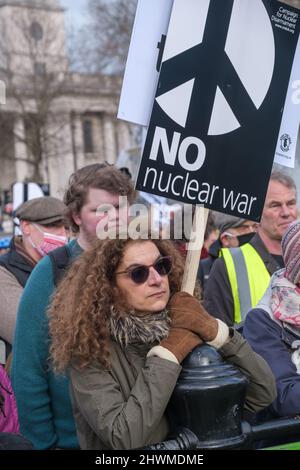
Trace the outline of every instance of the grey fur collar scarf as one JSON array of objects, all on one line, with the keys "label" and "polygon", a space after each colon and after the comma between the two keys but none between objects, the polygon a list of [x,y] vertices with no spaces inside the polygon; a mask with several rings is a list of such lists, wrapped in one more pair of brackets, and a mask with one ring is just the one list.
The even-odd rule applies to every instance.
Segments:
[{"label": "grey fur collar scarf", "polygon": [[110,326],[110,332],[113,339],[124,348],[130,344],[148,344],[159,343],[160,341],[168,336],[171,321],[168,315],[167,309],[157,313],[148,313],[137,315],[132,311],[128,313],[123,313],[117,312],[114,306],[111,307]]}]

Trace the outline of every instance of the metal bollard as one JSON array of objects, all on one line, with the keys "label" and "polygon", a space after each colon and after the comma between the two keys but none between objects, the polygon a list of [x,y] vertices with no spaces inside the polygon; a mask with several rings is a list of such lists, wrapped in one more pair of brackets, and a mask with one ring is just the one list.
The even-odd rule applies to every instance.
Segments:
[{"label": "metal bollard", "polygon": [[300,419],[290,418],[277,419],[252,426],[247,422],[242,420],[244,402],[248,380],[238,369],[229,363],[224,361],[220,354],[213,348],[207,345],[196,347],[192,352],[182,363],[183,368],[172,396],[167,410],[172,437],[168,440],[146,447],[147,450],[181,450],[204,449],[253,449],[254,442],[281,437],[285,439],[289,436],[300,437]]},{"label": "metal bollard", "polygon": [[[186,437],[184,449],[191,449],[190,444],[199,449],[228,449],[241,448],[247,439],[242,428],[242,413],[248,380],[236,367],[224,361],[220,354],[212,346],[203,345],[194,349],[181,364],[183,368],[172,396],[167,411],[171,430],[180,428]],[[181,450],[182,439],[177,439],[157,445],[173,445],[172,449]],[[147,449],[158,449],[154,445]],[[187,435],[186,430],[192,433]]]}]

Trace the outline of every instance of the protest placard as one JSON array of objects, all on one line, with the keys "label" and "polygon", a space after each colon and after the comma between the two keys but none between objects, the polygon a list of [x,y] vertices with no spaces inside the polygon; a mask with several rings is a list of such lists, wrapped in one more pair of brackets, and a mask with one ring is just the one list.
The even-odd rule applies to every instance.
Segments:
[{"label": "protest placard", "polygon": [[[221,8],[219,0],[174,0],[154,104],[136,185],[137,189],[192,204],[202,204],[208,208],[246,218],[259,221],[263,206],[272,165],[299,34],[299,10],[272,0],[223,0]],[[278,21],[283,7],[289,19],[285,25]]]},{"label": "protest placard", "polygon": [[[282,120],[279,133],[274,161],[277,163],[290,168],[294,169],[298,135],[300,123],[300,37],[299,37],[289,84],[287,95],[284,108]],[[287,22],[288,14],[284,13],[286,11],[286,7],[281,7],[281,14],[284,22]]]}]

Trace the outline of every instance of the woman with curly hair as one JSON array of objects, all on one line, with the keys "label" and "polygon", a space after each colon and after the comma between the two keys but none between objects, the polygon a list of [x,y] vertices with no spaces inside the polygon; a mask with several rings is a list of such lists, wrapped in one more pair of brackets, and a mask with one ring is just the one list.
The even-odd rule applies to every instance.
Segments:
[{"label": "woman with curly hair", "polygon": [[268,405],[274,398],[274,381],[269,369],[263,360],[255,354],[241,336],[207,313],[196,298],[184,292],[179,292],[183,273],[183,260],[170,241],[143,239],[123,239],[97,241],[93,248],[75,262],[59,286],[50,309],[51,356],[55,372],[63,372],[68,368],[70,373],[73,408],[81,449],[133,449],[164,440],[169,432],[165,411],[181,370],[180,363],[193,348],[205,341],[219,349],[222,355],[240,368],[249,378],[250,382],[245,403],[250,410],[255,411]]}]

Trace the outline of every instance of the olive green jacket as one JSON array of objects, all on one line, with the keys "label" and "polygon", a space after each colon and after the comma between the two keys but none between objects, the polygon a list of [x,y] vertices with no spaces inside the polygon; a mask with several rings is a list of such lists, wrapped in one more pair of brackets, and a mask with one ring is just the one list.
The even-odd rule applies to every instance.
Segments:
[{"label": "olive green jacket", "polygon": [[[112,340],[111,345],[111,370],[105,371],[99,364],[95,363],[81,370],[73,364],[70,369],[71,391],[74,414],[81,449],[130,449],[137,448],[165,440],[168,433],[168,424],[164,414],[182,367],[174,362],[154,356],[146,358],[149,347],[142,345],[132,345],[124,350]],[[249,379],[249,384],[246,397],[246,407],[252,411],[256,411],[267,406],[274,400],[276,393],[274,378],[266,362],[252,350],[247,342],[235,331],[229,342],[219,350],[223,357],[238,367]]]},{"label": "olive green jacket", "polygon": [[157,357],[146,358],[149,347],[145,345],[132,345],[123,350],[117,343],[111,341],[111,371],[106,371],[98,364],[94,363],[90,366],[82,369],[73,366],[70,371],[71,385],[71,393],[75,420],[81,449],[131,449],[158,442],[166,438],[168,431],[168,425],[164,413],[182,367],[176,363]]}]

